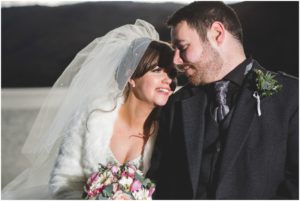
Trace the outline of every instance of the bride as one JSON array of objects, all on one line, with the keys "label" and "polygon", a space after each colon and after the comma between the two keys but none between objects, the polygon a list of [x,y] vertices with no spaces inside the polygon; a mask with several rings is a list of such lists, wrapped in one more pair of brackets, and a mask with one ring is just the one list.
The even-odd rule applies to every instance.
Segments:
[{"label": "bride", "polygon": [[[97,171],[99,163],[106,164],[113,162],[120,164],[132,163],[145,173],[149,168],[157,127],[157,120],[159,112],[159,106],[164,106],[175,88],[176,71],[172,64],[173,50],[168,44],[159,40],[158,34],[152,25],[142,20],[137,20],[134,25],[125,25],[111,31],[104,36],[96,39],[85,48],[79,52],[54,85],[36,120],[31,132],[23,147],[23,151],[33,164],[2,190],[2,199],[80,199],[83,192],[83,187],[90,174]],[[59,104],[57,109],[53,103]]]}]

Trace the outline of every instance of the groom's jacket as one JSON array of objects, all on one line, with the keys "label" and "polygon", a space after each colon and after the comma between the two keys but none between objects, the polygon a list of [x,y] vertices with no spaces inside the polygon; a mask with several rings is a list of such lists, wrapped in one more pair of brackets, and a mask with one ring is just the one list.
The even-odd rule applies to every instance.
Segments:
[{"label": "groom's jacket", "polygon": [[[299,91],[297,79],[280,72],[274,77],[283,87],[280,91],[270,96],[260,99],[261,116],[258,115],[258,101],[253,96],[255,89],[254,69],[259,69],[266,71],[254,60],[252,68],[245,77],[228,129],[218,168],[219,175],[215,187],[214,195],[215,199],[298,199],[298,139],[299,129],[298,119]],[[159,128],[157,139],[148,176],[157,184],[154,198],[161,199],[197,199],[197,192],[203,151],[205,116],[205,106],[207,98],[202,86],[187,85],[172,96],[161,112]]]}]

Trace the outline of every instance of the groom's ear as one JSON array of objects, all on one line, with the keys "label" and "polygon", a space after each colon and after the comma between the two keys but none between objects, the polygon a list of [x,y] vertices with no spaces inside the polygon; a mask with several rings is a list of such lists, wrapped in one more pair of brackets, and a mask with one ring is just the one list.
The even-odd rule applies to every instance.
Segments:
[{"label": "groom's ear", "polygon": [[130,85],[133,89],[135,86],[135,81],[132,79],[130,79],[129,82]]},{"label": "groom's ear", "polygon": [[216,22],[213,22],[210,28],[209,30],[208,28],[208,34],[207,32],[209,40],[217,46],[221,45],[223,43],[225,36],[225,29],[224,25],[220,22],[218,21],[214,21]]}]

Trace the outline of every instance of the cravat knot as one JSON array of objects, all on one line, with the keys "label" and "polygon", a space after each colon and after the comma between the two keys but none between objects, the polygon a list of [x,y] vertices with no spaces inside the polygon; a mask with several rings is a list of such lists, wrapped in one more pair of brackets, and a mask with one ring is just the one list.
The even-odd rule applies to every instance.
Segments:
[{"label": "cravat knot", "polygon": [[229,108],[227,104],[226,103],[226,94],[228,90],[229,81],[217,81],[214,86],[216,95],[216,100],[217,106],[215,109],[215,113],[214,118],[215,116],[215,121],[220,122],[222,121],[229,112]]}]

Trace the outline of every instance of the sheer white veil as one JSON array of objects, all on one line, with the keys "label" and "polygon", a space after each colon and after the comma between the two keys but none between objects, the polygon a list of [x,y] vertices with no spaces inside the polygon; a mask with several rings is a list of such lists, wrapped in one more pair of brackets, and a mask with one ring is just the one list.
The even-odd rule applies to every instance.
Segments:
[{"label": "sheer white veil", "polygon": [[48,186],[49,176],[56,158],[65,130],[69,125],[76,113],[83,113],[95,109],[110,110],[114,108],[117,98],[122,95],[127,82],[132,75],[140,60],[152,40],[159,40],[158,34],[153,26],[147,22],[142,20],[136,20],[135,24],[130,24],[122,26],[111,31],[102,37],[97,38],[79,52],[55,83],[40,110],[22,150],[23,154],[30,160],[31,166],[5,187],[2,191],[2,199],[50,199],[48,191]]}]

